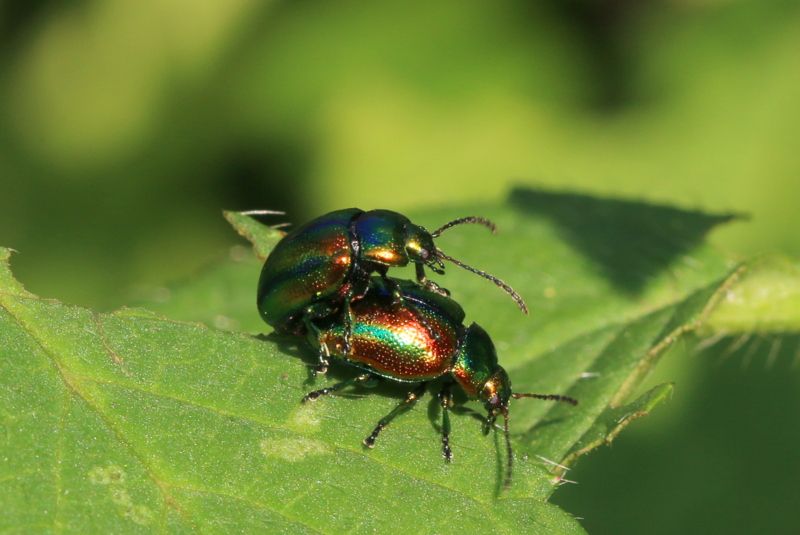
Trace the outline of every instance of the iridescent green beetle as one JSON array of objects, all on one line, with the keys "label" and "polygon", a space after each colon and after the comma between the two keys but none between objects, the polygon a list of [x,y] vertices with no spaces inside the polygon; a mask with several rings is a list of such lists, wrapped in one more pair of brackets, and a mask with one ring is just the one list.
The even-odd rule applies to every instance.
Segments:
[{"label": "iridescent green beetle", "polygon": [[[345,351],[346,327],[334,316],[313,319],[307,337],[312,346],[318,349],[322,359],[334,358],[357,368],[363,372],[352,379],[309,393],[302,400],[306,402],[359,383],[371,386],[382,380],[416,384],[405,400],[379,422],[363,443],[372,448],[378,435],[399,413],[422,397],[426,390],[427,382],[443,376],[447,378],[439,394],[443,417],[442,433],[443,455],[448,463],[452,458],[449,411],[452,401],[450,389],[454,385],[460,386],[470,400],[482,401],[487,412],[487,432],[499,413],[504,416],[508,460],[505,487],[510,485],[513,467],[513,454],[508,431],[509,399],[528,397],[567,402],[577,406],[577,401],[567,396],[513,393],[508,373],[499,364],[494,344],[484,329],[473,322],[468,328],[463,325],[465,314],[460,305],[447,297],[409,281],[373,277],[366,295],[351,305],[352,320],[349,351]],[[392,295],[397,288],[405,300],[399,304]]]},{"label": "iridescent green beetle", "polygon": [[[363,211],[354,207],[328,213],[292,230],[278,243],[265,262],[258,285],[257,304],[263,320],[278,332],[299,335],[307,330],[312,319],[334,315],[343,319],[347,333],[351,315],[350,306],[366,293],[371,273],[377,273],[386,279],[387,269],[415,263],[417,280],[433,292],[448,293],[426,278],[424,267],[441,274],[445,271],[442,260],[447,260],[490,280],[511,295],[527,315],[527,308],[519,295],[509,286],[495,277],[466,265],[444,254],[434,244],[434,239],[447,229],[459,224],[472,223],[482,224],[495,231],[494,223],[482,218],[470,217],[454,220],[432,233],[397,212],[382,210]],[[403,300],[403,294],[395,286],[392,290],[396,300]],[[316,372],[324,374],[326,367],[322,361]]]}]

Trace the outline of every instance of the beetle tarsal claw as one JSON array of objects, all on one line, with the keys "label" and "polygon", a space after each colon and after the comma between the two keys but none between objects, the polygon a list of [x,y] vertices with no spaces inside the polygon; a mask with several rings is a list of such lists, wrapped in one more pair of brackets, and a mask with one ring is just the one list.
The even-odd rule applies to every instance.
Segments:
[{"label": "beetle tarsal claw", "polygon": [[423,283],[426,289],[445,297],[450,297],[450,291],[442,287],[435,282],[431,280],[427,279]]}]

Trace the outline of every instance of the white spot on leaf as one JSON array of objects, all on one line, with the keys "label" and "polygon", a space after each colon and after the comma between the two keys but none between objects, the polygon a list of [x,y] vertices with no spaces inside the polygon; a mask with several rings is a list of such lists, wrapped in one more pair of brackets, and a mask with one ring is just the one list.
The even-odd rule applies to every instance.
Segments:
[{"label": "white spot on leaf", "polygon": [[90,481],[94,484],[108,485],[109,484],[124,484],[125,480],[125,472],[119,467],[115,465],[110,465],[105,468],[97,466],[91,469],[88,474]]},{"label": "white spot on leaf", "polygon": [[291,411],[287,419],[286,426],[289,429],[304,434],[312,434],[318,432],[320,427],[320,420],[318,415],[323,409],[321,404],[310,402],[301,404]]},{"label": "white spot on leaf", "polygon": [[310,456],[331,454],[331,452],[327,445],[321,441],[304,438],[286,438],[282,439],[266,439],[260,443],[262,453],[269,457],[278,458],[292,462],[296,462]]},{"label": "white spot on leaf", "polygon": [[96,485],[101,485],[108,486],[108,492],[110,500],[121,508],[121,514],[138,524],[144,525],[149,523],[152,519],[154,515],[152,510],[148,506],[134,504],[132,499],[129,493],[125,487],[125,482],[126,474],[121,468],[115,465],[110,465],[107,467],[102,467],[98,466],[91,469],[87,474],[90,482]]}]

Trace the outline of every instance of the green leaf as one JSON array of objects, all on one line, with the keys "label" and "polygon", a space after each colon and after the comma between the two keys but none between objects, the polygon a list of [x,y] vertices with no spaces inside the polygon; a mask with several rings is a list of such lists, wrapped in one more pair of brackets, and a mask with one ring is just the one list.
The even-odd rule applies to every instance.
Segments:
[{"label": "green leaf", "polygon": [[750,262],[747,267],[747,275],[741,282],[730,289],[713,313],[702,333],[708,335],[716,335],[720,333],[731,335],[746,333],[796,333],[800,331],[800,266],[787,258],[776,255],[768,255]]},{"label": "green leaf", "polygon": [[670,383],[657,386],[643,394],[634,401],[623,406],[607,408],[595,421],[592,427],[585,432],[579,441],[575,442],[567,456],[563,459],[562,464],[554,469],[554,474],[561,475],[566,472],[564,465],[570,465],[579,457],[602,445],[609,445],[618,434],[634,420],[646,415],[659,403],[672,394],[675,385]]},{"label": "green leaf", "polygon": [[800,366],[800,352],[790,350],[797,347],[800,336],[800,265],[783,256],[773,254],[762,256],[741,267],[743,275],[738,283],[727,288],[719,303],[697,334],[702,339],[696,347],[700,350],[706,350],[714,346],[708,353],[719,362],[733,357],[740,358],[744,367],[752,360],[762,358],[767,368],[771,368],[782,353],[792,353],[792,367]]},{"label": "green leaf", "polygon": [[[301,340],[211,329],[188,320],[258,333],[264,331],[254,304],[259,262],[237,245],[230,257],[157,300],[140,303],[173,319],[140,308],[100,314],[26,293],[11,275],[6,249],[0,258],[0,398],[0,529],[31,532],[241,531],[246,532],[417,532],[583,533],[577,521],[546,501],[561,481],[565,468],[594,446],[612,440],[627,423],[649,411],[671,391],[669,384],[657,387],[626,404],[657,361],[685,333],[704,327],[718,302],[743,285],[749,274],[703,243],[703,233],[729,217],[566,194],[517,191],[509,205],[447,208],[409,215],[431,229],[459,216],[476,215],[493,218],[502,230],[497,237],[478,227],[458,227],[437,240],[445,253],[507,280],[527,299],[532,315],[523,316],[508,296],[487,281],[452,265],[439,281],[492,336],[517,391],[567,394],[580,400],[579,407],[528,399],[513,402],[510,413],[516,456],[513,488],[501,491],[506,458],[502,431],[483,435],[475,404],[454,412],[451,442],[456,457],[450,466],[441,461],[439,404],[432,394],[393,422],[370,451],[361,444],[377,420],[402,400],[407,390],[400,383],[357,389],[306,404],[298,402],[307,391],[353,376],[352,370],[341,364],[313,383],[308,372],[316,353]],[[275,243],[277,231],[234,214],[227,215],[263,252]]]},{"label": "green leaf", "polygon": [[[271,251],[285,233],[282,232],[273,227],[266,227],[249,216],[245,214],[230,211],[226,211],[222,214],[238,232],[253,243],[255,252],[261,261],[265,260]],[[279,213],[268,213],[269,216],[282,215]]]},{"label": "green leaf", "polygon": [[[534,529],[539,533],[581,533],[576,522],[555,507],[525,493],[493,503],[497,485],[492,477],[496,447],[494,437],[484,438],[473,420],[457,419],[453,432],[472,438],[462,443],[460,469],[441,464],[436,430],[429,424],[420,426],[419,418],[401,419],[374,454],[361,446],[362,425],[395,403],[400,392],[395,388],[369,403],[347,396],[331,398],[328,403],[298,404],[308,378],[307,364],[278,350],[291,341],[266,341],[242,334],[214,331],[200,325],[172,321],[142,309],[127,309],[104,315],[27,294],[11,277],[7,264],[8,250],[2,249],[0,303],[0,331],[3,335],[2,376],[3,471],[0,478],[3,529],[20,531],[123,532],[231,530],[335,533],[379,529],[436,533],[453,532],[466,521],[477,530],[517,531]],[[486,469],[487,477],[474,478],[464,468],[474,463]],[[542,476],[521,469],[519,478]]]}]

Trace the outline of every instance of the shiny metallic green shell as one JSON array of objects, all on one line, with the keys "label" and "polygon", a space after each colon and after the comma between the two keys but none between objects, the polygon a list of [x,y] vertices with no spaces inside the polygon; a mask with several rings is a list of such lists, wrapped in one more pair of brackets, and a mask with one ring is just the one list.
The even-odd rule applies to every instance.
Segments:
[{"label": "shiny metallic green shell", "polygon": [[374,210],[357,215],[359,216],[354,219],[353,232],[358,249],[358,257],[360,261],[371,262],[379,265],[394,266],[404,266],[408,264],[409,260],[406,250],[406,228],[412,224],[409,219],[399,213],[386,210]]},{"label": "shiny metallic green shell", "polygon": [[331,314],[346,299],[351,300],[365,293],[371,272],[385,272],[388,267],[402,267],[410,262],[406,247],[411,243],[418,246],[422,234],[424,244],[433,249],[432,240],[423,228],[412,224],[404,215],[386,210],[375,210],[364,212],[356,207],[328,213],[294,229],[279,242],[264,264],[259,281],[257,304],[263,320],[277,330],[299,334],[303,329],[302,319],[312,305],[318,307],[311,316],[323,316]]},{"label": "shiny metallic green shell", "polygon": [[325,344],[331,356],[383,377],[402,382],[421,382],[431,380],[448,372],[453,364],[464,329],[462,323],[465,314],[456,302],[408,281],[393,280],[400,285],[405,304],[394,303],[392,294],[380,278],[373,278],[368,292],[365,297],[352,303],[352,333],[350,337],[351,351],[345,356],[344,349],[344,327],[340,321],[328,320],[321,327],[318,339],[310,341],[314,344]]},{"label": "shiny metallic green shell", "polygon": [[451,371],[456,380],[462,387],[470,399],[480,399],[482,393],[481,389],[489,379],[501,369],[498,360],[494,344],[486,331],[477,324],[473,322],[465,332],[460,341],[459,354],[452,367]]},{"label": "shiny metallic green shell", "polygon": [[350,338],[351,350],[347,355],[344,351],[344,328],[341,322],[330,318],[316,325],[320,327],[316,341],[313,334],[308,335],[313,345],[324,344],[331,356],[383,377],[402,382],[425,382],[449,373],[462,388],[470,399],[483,399],[486,382],[503,369],[499,366],[494,344],[484,329],[473,323],[467,328],[463,327],[464,310],[454,301],[411,282],[392,279],[400,287],[404,304],[394,302],[392,294],[380,278],[373,278],[366,296],[352,304],[352,333]]},{"label": "shiny metallic green shell", "polygon": [[351,269],[352,261],[349,226],[352,218],[363,211],[352,208],[329,213],[296,228],[285,236],[276,246],[264,264],[259,281],[257,299],[258,308],[264,321],[278,330],[283,330],[300,318],[306,307],[317,301],[341,298],[348,289],[346,283]]}]

